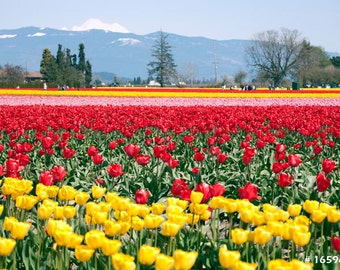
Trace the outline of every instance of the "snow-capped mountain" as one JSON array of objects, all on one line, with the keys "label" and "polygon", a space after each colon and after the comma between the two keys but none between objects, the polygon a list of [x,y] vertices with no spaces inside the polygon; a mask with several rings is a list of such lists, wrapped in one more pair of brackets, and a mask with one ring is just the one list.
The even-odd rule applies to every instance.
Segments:
[{"label": "snow-capped mountain", "polygon": [[[124,27],[115,29],[115,25],[104,24],[96,20],[90,20],[76,30],[60,30],[48,28],[28,27],[10,30],[0,30],[0,65],[10,64],[21,66],[29,71],[39,71],[43,50],[47,47],[55,56],[60,43],[64,49],[69,48],[72,54],[78,54],[79,43],[84,43],[86,57],[92,65],[93,72],[107,72],[114,73],[120,77],[136,77],[147,78],[147,64],[153,59],[151,55],[155,40],[159,38],[159,32],[152,33],[145,35],[138,35],[128,32]],[[217,70],[217,76],[233,75],[240,70],[247,71],[244,49],[250,42],[246,40],[228,40],[218,41],[202,37],[190,37],[167,33],[167,40],[171,48],[178,71],[185,73],[194,73],[195,79],[207,79],[214,78]],[[193,68],[189,72],[188,67]],[[102,28],[97,30],[92,28]]]},{"label": "snow-capped mountain", "polygon": [[129,33],[129,31],[118,23],[109,24],[105,23],[98,19],[92,18],[90,19],[89,19],[80,26],[74,26],[70,29],[73,31],[79,31],[98,30],[102,30],[110,32]]}]

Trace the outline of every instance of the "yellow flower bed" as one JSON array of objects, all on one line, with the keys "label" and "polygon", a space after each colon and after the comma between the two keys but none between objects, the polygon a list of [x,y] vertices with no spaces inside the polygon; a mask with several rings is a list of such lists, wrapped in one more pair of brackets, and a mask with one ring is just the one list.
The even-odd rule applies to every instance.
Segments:
[{"label": "yellow flower bed", "polygon": [[122,88],[122,90],[118,89],[114,89],[113,91],[96,89],[96,90],[68,90],[60,91],[56,90],[48,91],[33,89],[0,89],[0,95],[27,95],[50,96],[92,96],[103,97],[101,96],[110,97],[157,97],[161,98],[163,97],[170,98],[168,97],[177,98],[333,98],[340,97],[340,89],[318,89],[294,91],[280,90],[266,91],[262,90],[250,91],[242,91],[238,90],[230,91],[217,91],[220,89],[205,89],[201,91],[198,89],[187,89],[184,91],[180,91],[177,89],[160,89],[158,92],[157,89],[152,89],[144,88],[146,89]]}]

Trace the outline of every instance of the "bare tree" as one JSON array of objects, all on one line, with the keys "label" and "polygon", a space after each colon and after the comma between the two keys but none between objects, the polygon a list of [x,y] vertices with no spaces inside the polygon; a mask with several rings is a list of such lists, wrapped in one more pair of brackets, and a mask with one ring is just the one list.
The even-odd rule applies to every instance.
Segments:
[{"label": "bare tree", "polygon": [[300,33],[296,30],[290,30],[283,27],[280,31],[270,30],[256,34],[254,36],[250,45],[246,48],[246,52],[249,64],[259,73],[266,78],[272,81],[274,86],[279,86],[283,79],[291,75],[291,73],[299,63],[302,48],[303,48],[302,44],[304,40],[300,38]]},{"label": "bare tree", "polygon": [[247,76],[247,73],[243,71],[241,71],[237,72],[234,76],[234,79],[235,83],[240,84],[238,85],[242,85],[242,84]]},{"label": "bare tree", "polygon": [[181,82],[190,83],[191,87],[192,87],[196,80],[196,78],[198,74],[198,70],[196,65],[192,62],[188,62],[181,65],[177,74],[178,74],[178,79],[179,83]]}]

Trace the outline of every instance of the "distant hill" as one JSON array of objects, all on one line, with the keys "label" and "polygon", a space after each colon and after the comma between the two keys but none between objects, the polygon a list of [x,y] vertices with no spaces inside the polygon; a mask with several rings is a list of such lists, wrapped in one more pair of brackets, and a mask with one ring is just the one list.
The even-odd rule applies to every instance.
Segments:
[{"label": "distant hill", "polygon": [[[151,53],[155,40],[160,36],[158,32],[142,35],[138,35],[131,33],[123,33],[100,30],[74,31],[52,29],[50,28],[27,27],[11,30],[0,30],[0,65],[8,64],[20,65],[30,71],[39,71],[43,49],[48,48],[55,56],[59,44],[70,49],[72,53],[78,53],[78,47],[80,43],[84,42],[86,56],[92,65],[93,73],[107,72],[119,77],[132,78],[136,77],[147,78],[147,64],[152,60]],[[249,71],[246,64],[244,48],[249,44],[250,40],[214,40],[202,37],[189,37],[168,33],[168,41],[172,48],[175,62],[180,70],[189,65],[194,66],[196,71],[195,78],[200,79],[215,78],[215,69],[219,80],[224,75],[233,75],[240,70]]]}]

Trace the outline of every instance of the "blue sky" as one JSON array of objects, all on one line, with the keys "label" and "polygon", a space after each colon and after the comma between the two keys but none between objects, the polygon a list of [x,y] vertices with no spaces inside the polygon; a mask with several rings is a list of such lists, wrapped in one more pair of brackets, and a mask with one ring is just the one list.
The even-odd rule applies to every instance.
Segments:
[{"label": "blue sky", "polygon": [[282,27],[299,30],[302,36],[309,40],[313,45],[322,47],[327,51],[340,53],[340,42],[338,14],[340,10],[340,0],[240,0],[235,1],[225,0],[173,0],[169,1],[153,0],[125,0],[121,1],[107,0],[88,1],[84,0],[60,0],[56,1],[44,0],[13,0],[4,2],[1,6],[0,29],[12,29],[27,26],[50,27],[59,29],[64,27],[70,29],[74,26],[79,26],[90,18],[95,18],[110,24],[117,23],[136,34],[145,34],[154,32],[161,29],[165,32],[189,36],[202,36],[218,40],[237,39],[250,39],[258,32],[269,30],[278,30]]}]

